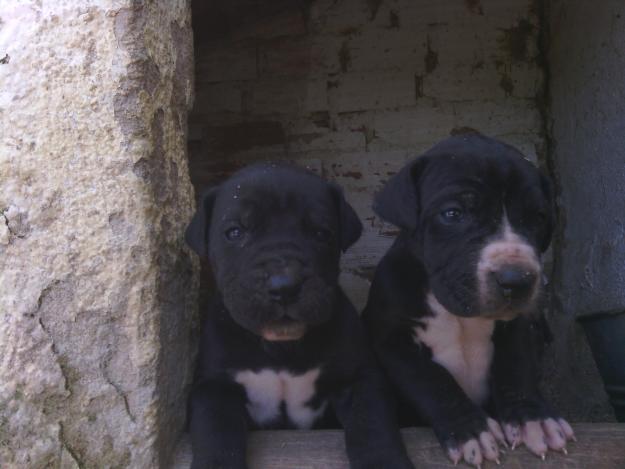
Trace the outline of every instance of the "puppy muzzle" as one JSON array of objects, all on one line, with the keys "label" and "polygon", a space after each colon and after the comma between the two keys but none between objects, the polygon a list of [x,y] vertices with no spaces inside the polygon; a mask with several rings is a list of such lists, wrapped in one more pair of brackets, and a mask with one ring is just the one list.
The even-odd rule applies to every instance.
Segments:
[{"label": "puppy muzzle", "polygon": [[511,319],[517,315],[531,312],[534,308],[540,292],[540,281],[542,274],[542,269],[535,249],[519,237],[508,234],[504,239],[488,243],[481,251],[477,269],[477,273],[481,315],[497,319]]}]

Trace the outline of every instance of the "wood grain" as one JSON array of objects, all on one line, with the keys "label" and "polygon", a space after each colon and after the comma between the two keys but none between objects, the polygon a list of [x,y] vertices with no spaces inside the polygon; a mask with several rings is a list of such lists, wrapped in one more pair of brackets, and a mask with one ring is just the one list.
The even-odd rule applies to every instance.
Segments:
[{"label": "wood grain", "polygon": [[[348,469],[342,432],[337,430],[325,431],[265,431],[252,433],[249,440],[248,457],[251,469]],[[550,453],[544,462],[523,448],[507,452],[502,459],[500,467],[513,469],[522,468],[535,469],[625,469],[625,424],[578,424],[574,426],[578,441],[569,444],[568,449],[569,454]],[[431,430],[424,428],[409,428],[402,432],[410,456],[417,468],[447,469],[455,467],[447,459],[438,444]],[[177,448],[172,469],[188,469],[191,461],[191,453],[188,441],[185,437]],[[486,463],[483,468],[498,467],[493,463]]]}]

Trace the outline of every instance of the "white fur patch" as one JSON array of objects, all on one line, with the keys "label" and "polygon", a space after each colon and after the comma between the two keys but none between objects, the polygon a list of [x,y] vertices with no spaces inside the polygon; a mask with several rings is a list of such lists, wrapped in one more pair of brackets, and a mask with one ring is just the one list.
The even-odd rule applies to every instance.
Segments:
[{"label": "white fur patch", "polygon": [[425,324],[425,328],[414,326],[414,339],[416,343],[425,345],[431,349],[433,361],[445,367],[452,375],[468,396],[476,403],[482,404],[488,396],[488,379],[494,348],[491,338],[494,327],[494,320],[478,317],[465,318],[456,316],[447,311],[436,299],[431,292],[426,299],[434,316],[426,317],[419,319]]},{"label": "white fur patch", "polygon": [[234,380],[244,386],[248,400],[247,409],[252,419],[260,425],[271,422],[280,416],[282,402],[284,402],[287,415],[293,424],[299,428],[306,429],[311,428],[316,419],[320,417],[325,409],[326,403],[322,404],[318,409],[312,409],[306,404],[315,394],[315,384],[320,372],[320,368],[316,368],[299,375],[294,375],[286,371],[278,371],[266,369],[257,372],[249,371],[236,372]]}]

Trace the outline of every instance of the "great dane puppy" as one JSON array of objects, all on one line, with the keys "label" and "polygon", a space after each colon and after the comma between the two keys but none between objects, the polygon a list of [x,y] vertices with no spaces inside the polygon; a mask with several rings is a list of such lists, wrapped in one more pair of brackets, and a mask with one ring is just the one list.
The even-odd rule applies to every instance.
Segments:
[{"label": "great dane puppy", "polygon": [[499,461],[499,445],[524,446],[543,459],[548,449],[566,451],[566,441],[575,438],[571,427],[546,404],[538,390],[538,350],[544,338],[546,323],[539,313],[542,280],[541,255],[550,244],[553,222],[550,183],[519,151],[503,143],[476,133],[450,137],[410,162],[388,182],[375,199],[374,210],[383,219],[402,229],[376,270],[367,305],[363,316],[379,357],[403,403],[413,414],[410,423],[421,421],[431,424],[441,444],[455,463],[462,460],[479,467],[484,460]]},{"label": "great dane puppy", "polygon": [[413,468],[406,455],[391,408],[384,397],[388,391],[381,371],[377,368],[358,315],[338,284],[340,254],[359,238],[363,226],[338,187],[309,172],[284,165],[262,164],[245,168],[218,187],[203,196],[186,233],[186,241],[201,257],[208,257],[216,282],[217,290],[208,310],[201,337],[196,377],[190,400],[190,425],[193,453],[193,468],[246,468],[246,434],[248,429],[271,428],[291,428],[306,429],[323,427],[336,418],[344,428],[348,457],[352,468]]}]

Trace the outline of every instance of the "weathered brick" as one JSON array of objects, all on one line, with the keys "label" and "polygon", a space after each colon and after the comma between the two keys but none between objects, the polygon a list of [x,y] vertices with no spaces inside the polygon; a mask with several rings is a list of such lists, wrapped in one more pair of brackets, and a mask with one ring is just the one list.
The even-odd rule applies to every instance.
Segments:
[{"label": "weathered brick", "polygon": [[366,29],[360,34],[342,40],[342,47],[346,50],[345,54],[348,58],[344,71],[360,72],[365,71],[403,71],[422,74],[424,70],[424,63],[422,59],[425,53],[425,36],[422,32],[408,31],[400,29]]},{"label": "weathered brick", "polygon": [[422,106],[415,108],[402,108],[395,111],[391,110],[377,112],[374,117],[373,126],[376,137],[373,143],[373,149],[403,148],[412,149],[435,142],[448,135],[454,123],[453,108],[447,104],[433,106],[431,102],[424,102]]},{"label": "weathered brick", "polygon": [[327,33],[347,35],[353,33],[365,25],[371,20],[372,12],[365,1],[345,1],[339,2],[332,0],[319,0],[312,3],[310,10],[310,20],[311,28],[316,31],[323,31]]},{"label": "weathered brick", "polygon": [[243,122],[235,125],[219,126],[213,126],[205,128],[204,138],[211,149],[228,154],[256,147],[260,147],[280,144],[284,144],[286,140],[285,133],[281,123],[274,121],[257,121],[255,122]]},{"label": "weathered brick", "polygon": [[285,0],[279,1],[273,0],[270,2],[257,2],[255,11],[251,11],[248,16],[232,33],[233,41],[247,40],[251,39],[256,40],[271,39],[279,37],[291,37],[304,35],[307,31],[305,19],[301,2],[290,0]]},{"label": "weathered brick", "polygon": [[288,143],[288,152],[306,152],[313,149],[318,150],[326,149],[351,151],[358,150],[364,150],[366,145],[364,136],[358,132],[354,131],[330,131],[321,133],[297,133],[289,134]]},{"label": "weathered brick", "polygon": [[282,37],[269,41],[265,41],[259,45],[259,62],[258,66],[260,77],[265,78],[286,77],[293,77],[300,78],[325,77],[326,74],[338,71],[338,61],[331,56],[332,48],[310,36]]},{"label": "weathered brick", "polygon": [[310,80],[306,79],[296,80],[283,80],[273,79],[271,80],[261,80],[252,84],[249,111],[254,114],[264,114],[281,113],[293,115],[318,111],[324,111],[328,109],[328,105],[325,80]]},{"label": "weathered brick", "polygon": [[197,89],[194,108],[198,114],[206,112],[214,113],[217,112],[242,112],[242,90],[239,84],[231,82],[223,82],[214,84],[205,84]]},{"label": "weathered brick", "polygon": [[499,134],[503,135],[524,132],[531,134],[536,134],[541,125],[541,117],[534,100],[509,98],[504,100],[493,100],[477,102],[467,101],[456,102],[451,104],[454,117],[454,127],[468,127],[479,129],[486,134],[491,135]]},{"label": "weathered brick", "polygon": [[257,78],[257,47],[254,41],[239,43],[234,43],[219,41],[200,46],[196,54],[196,70],[195,75],[197,84],[238,80],[253,80]]},{"label": "weathered brick", "polygon": [[335,80],[329,80],[329,91],[337,112],[360,111],[374,109],[387,109],[402,106],[414,105],[416,101],[414,74],[402,71],[396,72],[348,73],[339,75]]}]

